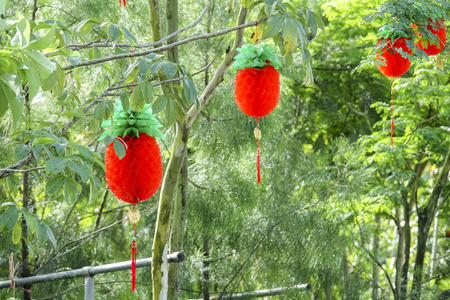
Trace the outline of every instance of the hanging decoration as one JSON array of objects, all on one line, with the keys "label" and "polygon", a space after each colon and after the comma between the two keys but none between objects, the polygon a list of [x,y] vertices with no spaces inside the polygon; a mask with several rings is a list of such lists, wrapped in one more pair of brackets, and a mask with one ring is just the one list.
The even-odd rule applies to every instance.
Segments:
[{"label": "hanging decoration", "polygon": [[[376,66],[380,72],[384,75],[391,78],[391,146],[393,149],[393,131],[394,127],[393,106],[393,81],[392,77],[398,77],[403,75],[410,69],[411,63],[409,59],[402,56],[402,54],[396,49],[401,49],[401,51],[411,55],[412,51],[407,45],[408,38],[402,37],[393,40],[389,38],[385,39],[386,44],[381,51],[381,56],[377,50],[376,57],[380,64]],[[381,39],[377,40],[377,45],[381,44]]]},{"label": "hanging decoration", "polygon": [[387,43],[381,50],[381,56],[377,50],[376,59],[381,63],[377,67],[382,74],[388,77],[399,77],[406,73],[410,69],[411,63],[408,58],[403,57],[401,53],[396,49],[401,49],[402,51],[407,53],[411,55],[412,51],[407,45],[408,38],[401,37],[393,40],[389,38],[385,39],[380,39],[376,42],[378,46],[383,40]]},{"label": "hanging decoration", "polygon": [[414,23],[411,27],[415,29],[419,39],[417,42],[417,47],[425,52],[429,56],[436,55],[443,51],[446,43],[446,28],[445,24],[443,20],[438,21],[434,21],[430,19],[426,30],[430,31],[434,35],[438,42],[434,42],[431,40],[424,40],[417,27]]},{"label": "hanging decoration", "polygon": [[123,6],[126,7],[126,0],[120,0],[119,1],[120,7],[122,5],[122,1],[123,1]]},{"label": "hanging decoration", "polygon": [[269,48],[267,44],[259,45],[248,44],[243,47],[237,49],[240,53],[235,56],[235,61],[232,67],[236,70],[235,85],[235,101],[240,110],[248,116],[256,118],[257,126],[254,131],[254,135],[257,142],[257,182],[260,183],[261,176],[260,169],[260,144],[261,132],[259,128],[259,118],[263,117],[271,113],[278,103],[280,95],[280,82],[278,70],[282,65],[275,53],[276,48]]},{"label": "hanging decoration", "polygon": [[[164,136],[159,132],[158,128],[162,126],[152,114],[150,105],[145,105],[141,111],[124,110],[119,100],[113,119],[115,122],[105,121],[101,125],[107,129],[102,135],[101,140],[109,135],[115,138],[107,147],[105,155],[106,180],[109,187],[113,194],[120,200],[133,204],[133,209],[128,212],[128,217],[133,226],[132,249],[132,291],[134,291],[136,274],[136,246],[135,225],[138,221],[140,217],[139,209],[134,208],[136,204],[146,200],[152,196],[159,188],[162,181],[163,169],[160,150],[155,138],[164,139]],[[122,158],[118,156],[122,154],[119,149],[125,148],[125,154]]]}]

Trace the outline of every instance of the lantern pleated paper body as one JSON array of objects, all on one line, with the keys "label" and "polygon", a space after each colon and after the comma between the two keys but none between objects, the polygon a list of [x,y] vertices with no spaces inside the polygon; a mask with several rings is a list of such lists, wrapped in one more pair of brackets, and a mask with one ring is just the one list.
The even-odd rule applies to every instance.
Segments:
[{"label": "lantern pleated paper body", "polygon": [[159,188],[162,180],[163,170],[160,150],[155,138],[142,133],[137,137],[135,136],[131,137],[127,136],[122,139],[126,146],[126,154],[121,160],[117,157],[112,142],[107,148],[105,155],[106,179],[108,185],[115,196],[119,199],[125,202],[135,204],[151,197]]},{"label": "lantern pleated paper body", "polygon": [[[148,104],[140,111],[124,111],[118,100],[119,104],[114,115],[114,122],[113,127],[105,131],[100,139],[104,139],[108,136],[114,137],[114,141],[107,146],[105,157],[105,175],[108,186],[114,195],[120,200],[133,204],[133,209],[128,212],[128,217],[133,226],[132,251],[132,291],[134,291],[136,275],[136,246],[135,225],[138,221],[140,217],[140,213],[135,207],[136,204],[146,200],[156,193],[162,183],[163,169],[160,150],[155,138],[164,138],[157,128],[162,126],[152,114]],[[102,122],[102,127],[108,128],[112,125],[109,120]]]},{"label": "lantern pleated paper body", "polygon": [[[436,55],[443,51],[444,47],[446,43],[446,28],[445,24],[442,20],[434,22],[430,19],[427,29],[434,35],[437,40],[434,44],[431,40],[424,41],[420,33],[418,33],[419,37],[419,41],[417,43],[418,48],[424,51],[427,55],[431,56]],[[416,28],[416,25],[412,25],[413,28]]]},{"label": "lantern pleated paper body", "polygon": [[272,65],[267,65],[261,69],[251,67],[243,69],[237,71],[235,79],[235,99],[236,103],[242,112],[251,117],[259,118],[267,115],[273,111],[279,101],[280,89],[280,81],[278,72]]},{"label": "lantern pleated paper body", "polygon": [[[393,81],[392,77],[398,77],[403,75],[410,69],[411,63],[409,59],[402,56],[401,54],[397,49],[401,49],[404,53],[412,54],[412,50],[408,47],[407,43],[408,39],[404,37],[393,39],[385,38],[386,44],[381,50],[381,54],[377,51],[376,55],[376,59],[384,65],[377,65],[377,67],[382,74],[388,77],[391,77],[391,147],[393,147],[393,131],[394,127],[393,106]],[[381,40],[377,40],[377,45],[381,44]]]},{"label": "lantern pleated paper body", "polygon": [[271,113],[278,103],[280,95],[280,80],[278,71],[276,69],[281,67],[281,63],[274,53],[276,49],[270,48],[266,45],[259,46],[248,44],[243,47],[237,49],[240,53],[235,57],[236,61],[233,63],[233,67],[236,71],[235,84],[235,101],[240,110],[248,116],[256,118],[257,126],[254,131],[254,135],[257,142],[257,181],[259,185],[261,179],[260,166],[260,144],[261,132],[259,129],[259,118],[263,117]]},{"label": "lantern pleated paper body", "polygon": [[[407,72],[410,68],[411,64],[408,58],[404,58],[395,48],[401,48],[404,53],[412,54],[412,50],[408,48],[407,43],[406,45],[407,38],[401,37],[393,41],[390,39],[385,39],[386,44],[381,51],[381,56],[377,51],[376,55],[376,59],[382,62],[383,57],[385,65],[377,65],[377,67],[382,74],[388,77],[397,77],[401,76]],[[381,40],[378,40],[377,45],[381,44]]]}]

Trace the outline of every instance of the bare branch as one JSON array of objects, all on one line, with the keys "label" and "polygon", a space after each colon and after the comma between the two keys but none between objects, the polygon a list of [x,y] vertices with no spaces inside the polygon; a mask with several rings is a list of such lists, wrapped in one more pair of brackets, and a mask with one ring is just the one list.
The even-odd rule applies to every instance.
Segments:
[{"label": "bare branch", "polygon": [[33,168],[21,170],[19,169],[0,169],[0,172],[6,172],[17,173],[28,173],[33,171],[45,169],[45,167],[37,167]]},{"label": "bare branch", "polygon": [[[165,37],[158,41],[151,43],[137,44],[133,46],[128,43],[119,43],[103,42],[105,43],[92,42],[80,45],[67,45],[66,49],[77,50],[95,47],[114,47],[133,48],[137,49],[142,48],[148,48],[161,45],[170,39],[189,29],[198,25],[203,18],[210,5],[210,0],[198,18],[191,24],[180,29]],[[58,51],[52,52],[47,54],[50,55],[61,51]]]},{"label": "bare branch", "polygon": [[4,169],[0,169],[0,179],[5,178],[15,173],[20,173],[22,172],[18,172],[20,168],[28,164],[32,161],[33,157],[34,156],[30,153],[29,155],[20,161]]},{"label": "bare branch", "polygon": [[[99,229],[91,233],[74,240],[70,241],[65,244],[50,256],[33,274],[33,276],[39,274],[46,265],[58,257],[62,256],[63,255],[59,255],[62,251],[62,250],[66,248],[72,244],[76,243],[80,241],[88,238],[92,238],[96,235],[117,225],[124,222],[128,219],[128,217],[124,217],[124,218],[109,225]],[[141,213],[147,212],[153,208],[156,202],[149,207],[141,211]],[[66,254],[75,249],[69,249],[71,250],[65,252],[64,254]]]},{"label": "bare branch", "polygon": [[147,55],[151,53],[156,53],[165,51],[184,44],[192,42],[197,40],[206,39],[219,36],[235,31],[254,26],[266,20],[266,17],[258,21],[254,21],[240,25],[230,28],[225,29],[214,33],[200,35],[192,37],[161,47],[139,52],[126,53],[115,55],[105,57],[82,62],[77,65],[78,66],[70,65],[66,66],[61,69],[65,70],[70,70],[76,68],[85,66],[98,64],[110,61],[126,58],[139,57]]}]

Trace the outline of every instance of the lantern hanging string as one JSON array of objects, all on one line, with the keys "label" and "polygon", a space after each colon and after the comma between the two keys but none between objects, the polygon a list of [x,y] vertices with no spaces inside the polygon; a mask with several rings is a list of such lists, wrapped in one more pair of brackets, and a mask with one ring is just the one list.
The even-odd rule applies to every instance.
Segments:
[{"label": "lantern hanging string", "polygon": [[130,220],[133,224],[133,228],[132,247],[132,261],[131,265],[132,277],[132,286],[131,291],[133,292],[135,288],[136,271],[136,267],[137,253],[136,246],[135,225],[138,220],[139,220],[140,216],[139,210],[135,210],[135,204],[133,204],[133,208],[130,212],[129,210],[128,216]]},{"label": "lantern hanging string", "polygon": [[255,138],[257,142],[257,163],[256,161],[257,169],[257,183],[260,184],[261,177],[260,166],[260,147],[259,140],[261,137],[261,132],[259,128],[259,117],[256,117],[257,124],[257,128],[255,128],[254,133]]},{"label": "lantern hanging string", "polygon": [[393,111],[394,113],[393,103],[394,99],[393,98],[393,80],[391,77],[391,147],[393,150],[393,134],[394,124],[394,120]]}]

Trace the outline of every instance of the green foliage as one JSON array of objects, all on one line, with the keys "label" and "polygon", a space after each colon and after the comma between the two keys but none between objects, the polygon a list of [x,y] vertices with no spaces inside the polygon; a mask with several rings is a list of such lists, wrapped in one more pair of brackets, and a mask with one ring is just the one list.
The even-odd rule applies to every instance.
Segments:
[{"label": "green foliage", "polygon": [[102,127],[106,128],[101,137],[100,140],[104,140],[106,136],[118,137],[135,136],[139,137],[139,133],[144,133],[150,136],[162,139],[166,137],[157,129],[163,126],[159,122],[153,115],[149,104],[144,105],[141,111],[132,111],[134,110],[124,111],[120,101],[118,99],[116,110],[113,118],[111,121],[107,120],[102,123]]},{"label": "green foliage", "polygon": [[281,68],[282,64],[281,63],[275,54],[276,50],[275,48],[269,48],[269,44],[264,44],[260,46],[251,44],[247,44],[241,48],[236,49],[240,52],[235,58],[235,62],[233,64],[233,69],[237,71],[244,68],[258,68],[260,69],[267,65],[270,65],[277,69]]}]

